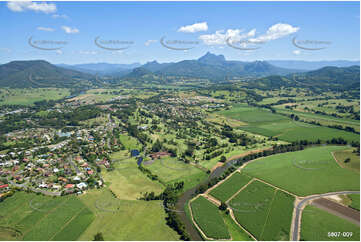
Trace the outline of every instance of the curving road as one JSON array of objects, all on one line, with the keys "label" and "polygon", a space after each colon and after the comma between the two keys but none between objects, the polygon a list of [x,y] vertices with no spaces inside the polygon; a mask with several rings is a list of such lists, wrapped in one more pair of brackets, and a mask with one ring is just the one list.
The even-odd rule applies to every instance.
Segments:
[{"label": "curving road", "polygon": [[297,241],[299,240],[298,236],[300,228],[300,218],[302,213],[302,209],[303,207],[308,201],[323,197],[334,195],[356,194],[360,194],[360,192],[359,191],[343,191],[339,192],[333,192],[322,194],[317,195],[313,195],[306,197],[297,204],[294,218],[293,219],[293,226],[292,241]]}]

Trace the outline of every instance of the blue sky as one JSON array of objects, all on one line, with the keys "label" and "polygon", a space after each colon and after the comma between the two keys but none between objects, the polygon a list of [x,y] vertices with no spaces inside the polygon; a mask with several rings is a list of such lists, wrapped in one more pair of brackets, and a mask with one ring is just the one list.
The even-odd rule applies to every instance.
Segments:
[{"label": "blue sky", "polygon": [[[277,59],[290,60],[359,60],[360,46],[360,9],[359,2],[131,2],[40,2],[14,3],[0,2],[0,64],[15,60],[43,59],[53,63],[63,63],[72,64],[97,62],[120,63],[146,62],[154,60],[165,62],[199,58],[208,51],[217,54],[224,54],[226,59],[247,61]],[[314,49],[322,46],[323,50],[308,50],[296,47],[292,42],[293,38],[302,47]],[[29,37],[36,47],[53,48],[61,48],[56,50],[42,50],[29,45]],[[128,48],[123,50],[107,50],[94,44],[97,36],[99,45],[113,49]],[[164,45],[183,50],[168,49],[160,43],[162,36]],[[244,50],[244,48],[252,49],[258,47],[256,50]]]}]

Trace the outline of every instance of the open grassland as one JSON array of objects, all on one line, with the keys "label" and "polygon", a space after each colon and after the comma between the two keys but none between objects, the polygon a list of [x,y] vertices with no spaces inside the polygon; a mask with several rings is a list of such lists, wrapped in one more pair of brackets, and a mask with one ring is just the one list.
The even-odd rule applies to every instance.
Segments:
[{"label": "open grassland", "polygon": [[[345,166],[359,172],[360,170],[360,156],[353,152],[355,149],[351,148],[353,149],[342,150],[340,151],[336,151],[334,154],[337,160]],[[348,159],[351,159],[347,162],[344,162]]]},{"label": "open grassland", "polygon": [[212,203],[205,198],[201,196],[192,201],[191,204],[192,213],[195,221],[208,238],[221,239],[229,239],[230,237],[229,233],[218,208]]},{"label": "open grassland", "polygon": [[245,175],[238,172],[235,172],[232,176],[225,181],[214,189],[210,191],[210,195],[216,198],[221,201],[225,202],[226,201],[241,188],[248,183],[251,179],[251,178]]},{"label": "open grassland", "polygon": [[[320,209],[313,206],[307,206],[304,210],[302,214],[301,225],[301,240],[312,241],[360,241],[360,227],[344,219]],[[340,232],[340,234],[333,236],[329,236],[329,232]],[[351,232],[352,234],[348,233],[346,232]]]},{"label": "open grassland", "polygon": [[261,237],[266,220],[270,211],[270,209],[275,194],[275,190],[271,187],[261,182],[257,181],[254,181],[239,193],[230,201],[229,200],[228,206],[232,209],[236,219],[238,223],[251,233],[258,239]]},{"label": "open grassland", "polygon": [[129,159],[116,162],[114,165],[114,170],[111,171],[103,170],[102,173],[104,180],[108,186],[116,195],[119,199],[123,199],[134,200],[142,196],[142,193],[149,192],[154,192],[155,194],[159,194],[163,191],[163,186],[159,182],[150,180],[147,176],[138,169],[138,166],[135,158],[129,158]]},{"label": "open grassland", "polygon": [[282,191],[277,190],[271,206],[270,211],[268,216],[261,236],[261,240],[270,241],[282,241],[290,239],[290,230],[292,218],[294,203],[294,197]]},{"label": "open grassland", "polygon": [[200,183],[207,178],[207,174],[203,171],[196,167],[190,164],[187,164],[181,161],[174,157],[165,157],[160,159],[156,159],[152,164],[148,165],[144,165],[144,167],[150,170],[154,174],[158,176],[163,182],[168,183],[172,183],[182,181],[184,181],[184,191]]},{"label": "open grassland", "polygon": [[69,90],[64,88],[35,88],[37,89],[30,88],[25,89],[0,89],[0,105],[31,105],[35,102],[45,100],[57,100],[65,97],[71,94],[70,93]]},{"label": "open grassland", "polygon": [[349,205],[350,207],[360,211],[360,194],[349,194],[348,196],[351,200],[351,204]]},{"label": "open grassland", "polygon": [[[32,193],[28,194],[24,192],[16,192],[13,196],[0,203],[0,235],[4,236],[0,240],[5,240],[9,239],[14,240],[76,240],[92,222],[94,218],[94,214],[74,195],[63,197],[48,197],[40,195],[36,195]],[[2,228],[10,228],[17,231],[14,238],[5,233],[1,232]]]},{"label": "open grassland", "polygon": [[156,241],[179,240],[179,236],[176,232],[166,225],[166,214],[163,207],[160,205],[160,201],[124,200],[118,199],[112,196],[111,192],[106,187],[98,190],[92,190],[79,197],[90,210],[95,214],[95,218],[93,222],[85,231],[78,240],[93,240],[95,234],[101,232],[105,240],[111,240],[115,241],[128,240],[137,241],[152,240]]},{"label": "open grassland", "polygon": [[[346,149],[342,146],[322,146],[305,149],[306,150],[273,155],[260,159],[250,163],[241,170],[247,175],[259,178],[267,182],[300,196],[347,190],[359,191],[360,187],[359,182],[359,173],[350,170],[345,168],[341,168],[332,157],[331,152]],[[284,179],[288,177],[291,179]]]}]

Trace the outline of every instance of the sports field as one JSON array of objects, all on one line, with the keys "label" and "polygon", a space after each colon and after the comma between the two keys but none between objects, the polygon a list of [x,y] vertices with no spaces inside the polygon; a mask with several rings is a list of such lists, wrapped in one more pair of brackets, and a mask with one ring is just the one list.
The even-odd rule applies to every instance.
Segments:
[{"label": "sports field", "polygon": [[[334,159],[330,152],[342,150],[347,147],[341,146],[320,146],[318,147],[308,148],[302,151],[292,152],[274,155],[259,159],[250,163],[241,170],[247,175],[259,178],[267,182],[300,196],[338,191],[343,191],[348,190],[359,191],[359,173],[340,167]],[[285,179],[286,176],[291,179]]]},{"label": "sports field", "polygon": [[148,165],[144,165],[144,167],[150,170],[153,174],[157,175],[163,182],[168,183],[172,183],[182,181],[184,181],[184,190],[192,187],[200,183],[207,178],[207,174],[203,171],[196,167],[190,164],[186,164],[174,157],[165,157],[160,159],[156,159],[152,164]]},{"label": "sports field", "polygon": [[83,232],[92,222],[94,218],[94,214],[74,195],[63,197],[55,197],[57,198],[33,194],[35,193],[16,192],[13,196],[0,203],[0,240],[77,240]]},{"label": "sports field", "polygon": [[214,197],[221,201],[225,202],[242,187],[248,183],[251,179],[251,178],[245,175],[238,172],[235,172],[233,175],[221,184],[212,190],[211,190],[209,194]]},{"label": "sports field", "polygon": [[79,197],[88,208],[95,214],[95,218],[93,222],[84,232],[79,238],[78,240],[93,240],[95,234],[101,232],[105,240],[112,240],[116,241],[123,240],[141,241],[148,240],[162,241],[173,240],[179,240],[179,235],[166,224],[166,215],[160,201],[125,200],[115,199],[107,188],[103,188],[101,189],[88,191],[87,193]]},{"label": "sports field", "polygon": [[[344,219],[320,209],[313,206],[307,206],[304,210],[302,214],[301,223],[301,240],[316,241],[360,241],[360,227]],[[337,232],[335,233],[329,234],[329,232]]]},{"label": "sports field", "polygon": [[223,219],[217,206],[212,203],[202,196],[200,196],[191,202],[191,206],[193,217],[195,221],[208,238],[219,239],[225,239],[230,238],[228,231]]},{"label": "sports field", "polygon": [[293,197],[281,191],[277,191],[270,186],[258,181],[254,181],[235,196],[232,200],[228,202],[229,207],[233,210],[236,220],[259,240],[288,240],[292,216],[293,206]]},{"label": "sports field", "polygon": [[136,139],[136,138],[126,135],[122,134],[120,135],[119,136],[119,141],[126,149],[130,150],[135,149],[139,149],[141,147],[139,143]]},{"label": "sports field", "polygon": [[163,190],[163,186],[159,182],[150,180],[145,174],[141,172],[138,168],[137,162],[135,158],[130,158],[128,159],[119,161],[114,164],[114,170],[112,171],[103,170],[102,175],[104,180],[109,187],[116,195],[120,199],[134,200],[141,197],[142,193],[149,192],[153,192],[156,194],[160,194]]}]

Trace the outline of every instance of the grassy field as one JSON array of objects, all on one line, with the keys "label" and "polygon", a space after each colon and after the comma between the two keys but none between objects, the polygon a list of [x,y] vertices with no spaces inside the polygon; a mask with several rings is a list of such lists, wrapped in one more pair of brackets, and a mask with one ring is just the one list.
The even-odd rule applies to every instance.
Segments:
[{"label": "grassy field", "polygon": [[136,139],[136,138],[129,136],[121,134],[120,136],[119,134],[119,141],[123,144],[126,149],[130,150],[135,149],[139,149],[141,146],[137,140]]},{"label": "grassy field", "polygon": [[117,241],[126,240],[137,241],[152,240],[156,241],[179,240],[179,236],[176,232],[166,225],[166,214],[159,201],[125,200],[115,199],[107,188],[103,188],[98,190],[92,190],[79,197],[90,210],[95,214],[95,218],[93,222],[84,232],[79,238],[78,240],[94,240],[94,235],[99,232],[103,234],[104,240],[110,240]]},{"label": "grassy field", "polygon": [[207,237],[217,239],[225,239],[230,238],[227,228],[225,224],[218,208],[204,197],[201,196],[191,202],[191,206],[193,217],[197,224],[205,234]]},{"label": "grassy field", "polygon": [[292,218],[293,211],[294,197],[282,191],[278,190],[276,193],[272,203],[268,217],[261,236],[261,240],[272,241],[280,241],[289,240],[290,234],[290,230]]},{"label": "grassy field", "polygon": [[68,89],[60,88],[28,88],[26,89],[0,89],[0,105],[31,105],[35,102],[45,100],[55,100],[63,98],[71,94]]},{"label": "grassy field", "polygon": [[222,217],[232,238],[232,241],[254,241],[254,239],[248,235],[245,231],[236,224],[230,216],[231,215],[227,215],[224,213],[222,213]]},{"label": "grassy field", "polygon": [[106,171],[105,168],[102,172],[102,176],[104,180],[108,186],[116,195],[119,199],[123,199],[134,200],[142,196],[141,194],[147,192],[153,192],[156,194],[160,194],[163,190],[163,186],[159,182],[150,180],[148,177],[139,170],[135,158],[130,158],[125,160],[119,161],[114,164],[114,171]]},{"label": "grassy field", "polygon": [[[360,156],[359,156],[355,153],[352,152],[356,149],[351,148],[353,149],[349,149],[340,151],[336,151],[334,154],[337,160],[343,164],[345,166],[359,172],[360,170]],[[348,157],[350,160],[350,161],[346,163],[344,162]]]},{"label": "grassy field", "polygon": [[[359,173],[340,167],[332,157],[331,152],[346,149],[342,146],[319,146],[300,151],[273,155],[268,157],[262,158],[247,165],[242,171],[247,175],[259,178],[274,185],[300,196],[337,191],[352,190],[359,191],[360,188],[359,183],[360,178]],[[283,179],[288,176],[291,179]]]},{"label": "grassy field", "polygon": [[[56,198],[22,192],[16,192],[13,196],[0,203],[0,236],[0,240],[76,240],[82,233],[92,222],[94,218],[94,214],[75,196],[58,197]],[[18,231],[17,233],[7,233],[3,228],[9,228]]]},{"label": "grassy field", "polygon": [[251,178],[245,175],[238,172],[237,172],[233,174],[233,175],[220,185],[211,191],[210,194],[211,195],[219,200],[225,202],[242,187],[248,183],[251,179]]},{"label": "grassy field", "polygon": [[258,181],[254,181],[239,193],[228,203],[229,207],[233,210],[236,220],[240,224],[251,233],[258,239],[261,238],[267,217],[269,213],[275,193],[275,191],[273,188]]},{"label": "grassy field", "polygon": [[172,183],[182,181],[184,181],[184,191],[198,184],[207,178],[207,174],[203,171],[190,164],[185,164],[184,162],[180,161],[173,157],[163,157],[165,158],[155,160],[151,165],[144,165],[144,167],[152,171],[152,173],[158,175],[159,178],[166,183]]},{"label": "grassy field", "polygon": [[351,204],[349,205],[352,209],[353,208],[357,210],[360,210],[360,195],[358,194],[349,194],[348,196],[351,200]]},{"label": "grassy field", "polygon": [[[304,210],[302,215],[301,228],[301,240],[316,241],[359,241],[360,237],[360,227],[344,219],[320,209],[313,206],[307,206]],[[329,236],[328,232],[341,232],[338,236]],[[343,232],[352,232],[352,236],[348,237]]]}]

